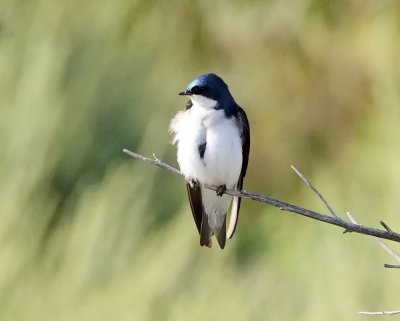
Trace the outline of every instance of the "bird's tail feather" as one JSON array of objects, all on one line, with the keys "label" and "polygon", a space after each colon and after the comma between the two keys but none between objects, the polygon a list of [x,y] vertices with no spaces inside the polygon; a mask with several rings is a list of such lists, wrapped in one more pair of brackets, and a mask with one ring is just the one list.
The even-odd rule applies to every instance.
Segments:
[{"label": "bird's tail feather", "polygon": [[222,226],[213,228],[213,229],[210,227],[207,216],[204,211],[203,214],[200,235],[200,245],[202,246],[206,246],[211,248],[212,244],[212,242],[211,238],[214,234],[216,236],[218,243],[221,249],[224,249],[226,242],[226,215],[224,218]]},{"label": "bird's tail feather", "polygon": [[214,233],[216,237],[218,242],[221,249],[224,249],[226,241],[226,215],[224,218],[223,225],[220,227],[215,228]]},{"label": "bird's tail feather", "polygon": [[203,210],[201,227],[200,234],[200,245],[202,246],[206,246],[210,248],[212,247],[212,244],[211,237],[213,234],[213,232],[210,227],[208,222],[208,218],[207,218],[205,213]]}]

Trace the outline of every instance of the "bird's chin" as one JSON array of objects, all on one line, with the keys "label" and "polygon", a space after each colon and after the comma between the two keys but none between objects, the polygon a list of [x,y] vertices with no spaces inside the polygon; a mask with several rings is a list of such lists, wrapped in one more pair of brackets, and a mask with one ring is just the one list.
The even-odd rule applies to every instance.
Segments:
[{"label": "bird's chin", "polygon": [[207,97],[199,95],[191,95],[190,98],[192,102],[194,105],[198,105],[206,109],[212,109],[216,107],[218,102],[217,101]]}]

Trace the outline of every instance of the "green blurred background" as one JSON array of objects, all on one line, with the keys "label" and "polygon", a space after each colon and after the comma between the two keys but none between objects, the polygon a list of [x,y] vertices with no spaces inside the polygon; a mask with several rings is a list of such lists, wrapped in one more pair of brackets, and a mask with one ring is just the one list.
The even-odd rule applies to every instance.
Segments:
[{"label": "green blurred background", "polygon": [[245,188],[326,213],[326,209],[289,168],[294,163],[311,179],[343,218],[348,210],[364,225],[379,226],[381,218],[396,230],[400,224],[397,202],[400,191],[400,61],[400,3],[391,0],[199,1],[170,0],[60,1],[0,0],[0,216],[0,320],[349,320],[370,319],[355,315],[358,310],[400,309],[398,271],[385,270],[382,264],[395,262],[366,236],[342,234],[340,229],[249,201],[243,202],[238,232],[224,250],[200,248],[198,235],[189,209],[183,179],[121,154],[124,147],[149,155],[153,154],[176,166],[176,149],[169,144],[168,128],[171,117],[186,104],[177,94],[199,73],[214,72],[224,77],[239,104],[246,109],[252,128],[252,146]]}]

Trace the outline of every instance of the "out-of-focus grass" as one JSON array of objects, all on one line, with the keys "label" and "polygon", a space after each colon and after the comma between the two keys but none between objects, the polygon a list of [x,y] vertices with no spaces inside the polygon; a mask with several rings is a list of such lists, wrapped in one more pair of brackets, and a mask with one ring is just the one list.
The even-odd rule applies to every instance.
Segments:
[{"label": "out-of-focus grass", "polygon": [[238,102],[246,108],[252,127],[252,148],[246,188],[325,211],[316,198],[288,168],[294,163],[315,183],[341,215],[349,209],[360,222],[375,226],[381,218],[395,229],[400,222],[396,205],[400,190],[399,149],[400,132],[399,61],[399,7],[396,2],[330,1],[242,1],[209,3],[198,1],[117,1],[1,1],[0,6],[0,196],[0,319],[5,320],[191,320],[214,319],[245,320],[319,320],[356,319],[355,311],[399,308],[397,295],[400,284],[396,272],[383,270],[382,265],[392,260],[366,237],[349,234],[342,236],[338,229],[244,200],[238,233],[225,250],[200,248],[181,179],[126,157],[120,151],[125,147],[157,155],[175,164],[175,152],[167,135],[169,118],[185,104],[176,94],[198,73],[213,71],[222,75],[229,84]]}]

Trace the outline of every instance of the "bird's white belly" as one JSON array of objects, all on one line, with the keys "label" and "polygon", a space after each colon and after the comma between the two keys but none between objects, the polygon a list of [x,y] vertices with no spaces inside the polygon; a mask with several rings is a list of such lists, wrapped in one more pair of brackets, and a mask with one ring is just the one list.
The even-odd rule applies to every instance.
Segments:
[{"label": "bird's white belly", "polygon": [[[200,121],[194,115],[186,118],[184,125],[179,133],[178,150],[178,161],[181,170],[185,175],[188,180],[195,179],[203,184],[216,185],[221,185],[225,184],[228,188],[233,188],[237,183],[240,174],[242,162],[242,148],[239,130],[232,118],[225,118],[222,111],[213,111],[213,113]],[[205,152],[201,159],[198,147],[204,142],[206,142]]]},{"label": "bird's white belly", "polygon": [[206,137],[207,144],[204,156],[204,163],[205,171],[203,176],[198,179],[206,184],[215,185],[220,185],[225,184],[229,188],[233,188],[237,183],[240,174],[242,162],[242,148],[239,130],[232,119],[224,119],[208,129],[207,128]]}]

